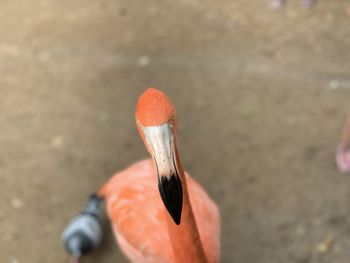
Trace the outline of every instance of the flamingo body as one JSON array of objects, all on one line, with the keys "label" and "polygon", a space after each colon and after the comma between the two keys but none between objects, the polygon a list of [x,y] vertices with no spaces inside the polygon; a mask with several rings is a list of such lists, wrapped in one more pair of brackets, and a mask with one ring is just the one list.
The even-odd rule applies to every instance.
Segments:
[{"label": "flamingo body", "polygon": [[[100,190],[100,195],[106,199],[106,203],[108,215],[112,223],[114,233],[121,249],[131,262],[138,263],[149,263],[176,262],[175,257],[170,238],[167,229],[166,212],[157,188],[157,181],[155,165],[152,159],[147,159],[136,163],[124,170],[114,175]],[[186,173],[185,173],[190,200],[200,236],[201,241],[206,255],[209,262],[219,262],[220,250],[220,217],[218,208],[199,184]]]}]

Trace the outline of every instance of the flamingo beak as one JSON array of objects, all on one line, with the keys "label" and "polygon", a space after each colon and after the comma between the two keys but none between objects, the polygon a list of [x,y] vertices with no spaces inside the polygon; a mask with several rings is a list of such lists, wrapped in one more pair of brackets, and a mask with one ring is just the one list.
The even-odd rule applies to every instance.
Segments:
[{"label": "flamingo beak", "polygon": [[182,184],[178,172],[178,168],[176,163],[175,144],[172,124],[166,123],[159,126],[153,126],[143,127],[143,131],[146,139],[147,147],[155,162],[157,170],[158,180],[158,188],[163,202],[174,222],[179,225],[181,220],[182,204],[183,200],[182,191]]}]

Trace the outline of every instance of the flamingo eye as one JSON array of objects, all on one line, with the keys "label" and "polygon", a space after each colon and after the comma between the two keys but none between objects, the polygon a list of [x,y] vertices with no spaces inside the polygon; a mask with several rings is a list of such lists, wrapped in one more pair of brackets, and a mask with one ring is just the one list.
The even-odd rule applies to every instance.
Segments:
[{"label": "flamingo eye", "polygon": [[138,127],[143,128],[143,126],[139,120],[137,120],[136,123]]},{"label": "flamingo eye", "polygon": [[169,118],[168,124],[169,123],[171,127],[174,125],[176,117],[176,112],[173,112]]}]

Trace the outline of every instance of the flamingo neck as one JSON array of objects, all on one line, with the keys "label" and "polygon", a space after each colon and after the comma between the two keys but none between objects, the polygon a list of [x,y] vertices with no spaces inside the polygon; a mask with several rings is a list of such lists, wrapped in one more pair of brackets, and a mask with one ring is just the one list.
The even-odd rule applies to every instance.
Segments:
[{"label": "flamingo neck", "polygon": [[350,137],[350,117],[349,117],[343,129],[337,151],[336,156],[336,162],[338,170],[343,173],[346,173],[350,171],[350,152],[347,148],[349,143]]},{"label": "flamingo neck", "polygon": [[342,131],[342,132],[338,148],[338,151],[345,151],[348,145],[350,138],[350,117],[349,117]]},{"label": "flamingo neck", "polygon": [[185,173],[179,158],[178,150],[175,145],[176,160],[180,179],[182,184],[183,194],[183,202],[181,222],[180,225],[176,225],[171,217],[165,209],[167,219],[168,231],[170,238],[175,257],[176,263],[187,263],[191,262],[196,263],[204,263],[208,261],[203,248],[191,205],[187,186]]}]

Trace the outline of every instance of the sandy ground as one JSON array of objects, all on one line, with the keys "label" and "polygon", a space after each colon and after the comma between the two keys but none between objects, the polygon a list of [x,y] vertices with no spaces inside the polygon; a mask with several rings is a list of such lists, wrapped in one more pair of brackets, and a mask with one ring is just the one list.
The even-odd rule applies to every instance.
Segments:
[{"label": "sandy ground", "polygon": [[[28,263],[69,262],[60,240],[61,232],[71,218],[80,210],[88,195],[94,191],[116,171],[148,155],[135,130],[134,113],[136,100],[147,86],[157,86],[168,94],[177,108],[180,121],[180,150],[185,167],[204,186],[220,207],[222,216],[222,262],[251,263],[305,263],[328,262],[347,263],[350,257],[350,177],[339,175],[334,166],[334,152],[342,125],[350,111],[350,17],[346,14],[347,0],[321,1],[310,11],[302,10],[297,1],[289,1],[287,7],[278,13],[267,10],[265,1],[222,0],[216,1],[181,0],[177,1],[117,1],[105,0],[51,1],[1,0],[0,5],[0,168],[1,197],[0,214],[0,263]],[[128,262],[115,245],[108,226],[102,248],[85,258],[83,262]],[[322,249],[322,242],[330,244]]]}]

